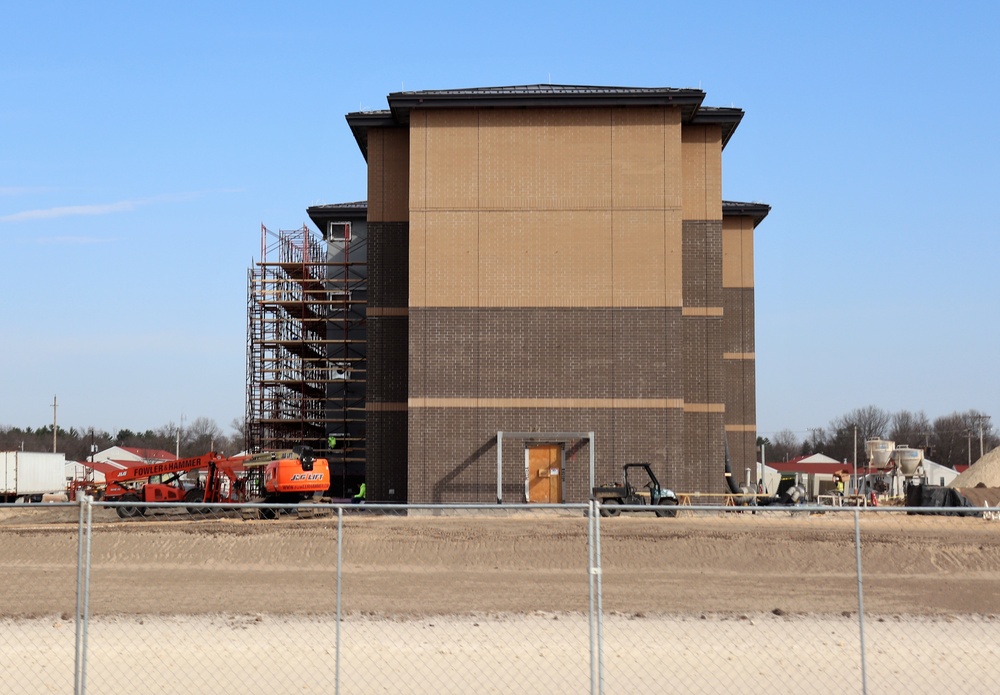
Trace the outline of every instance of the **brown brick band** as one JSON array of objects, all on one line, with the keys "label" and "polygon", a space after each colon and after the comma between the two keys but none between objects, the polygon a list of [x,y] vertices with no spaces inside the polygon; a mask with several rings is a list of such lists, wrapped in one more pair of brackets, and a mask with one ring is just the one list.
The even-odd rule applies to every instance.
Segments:
[{"label": "brown brick band", "polygon": [[409,398],[550,399],[677,399],[681,397],[681,317],[679,308],[578,309],[568,308],[508,308],[483,309],[411,308],[409,317],[411,370]]}]

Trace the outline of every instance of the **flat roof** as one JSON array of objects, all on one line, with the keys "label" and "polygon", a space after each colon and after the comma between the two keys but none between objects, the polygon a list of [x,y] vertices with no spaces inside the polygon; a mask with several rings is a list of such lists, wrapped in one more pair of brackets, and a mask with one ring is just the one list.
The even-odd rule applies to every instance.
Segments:
[{"label": "flat roof", "polygon": [[702,107],[706,93],[700,89],[659,87],[615,87],[537,84],[533,85],[397,92],[387,95],[389,110],[354,112],[345,116],[363,154],[367,160],[367,129],[373,127],[400,127],[408,125],[412,109],[437,108],[515,108],[566,107],[571,108],[621,106],[672,106],[680,108],[683,123],[720,125],[722,129],[722,148],[726,146],[744,114],[739,108]]}]

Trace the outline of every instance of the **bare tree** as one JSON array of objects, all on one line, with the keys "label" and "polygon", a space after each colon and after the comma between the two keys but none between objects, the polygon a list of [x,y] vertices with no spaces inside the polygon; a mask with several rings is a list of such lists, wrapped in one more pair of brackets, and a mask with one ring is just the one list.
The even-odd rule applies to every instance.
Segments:
[{"label": "bare tree", "polygon": [[[990,417],[976,409],[963,412],[956,412],[935,419],[933,425],[933,461],[952,467],[977,461],[981,453],[989,451],[997,445],[998,438],[995,434]],[[982,427],[982,450],[980,450],[980,427]]]},{"label": "bare tree", "polygon": [[806,455],[823,452],[827,445],[828,439],[828,435],[825,428],[809,428],[809,436],[803,440],[799,454]]},{"label": "bare tree", "polygon": [[926,414],[922,411],[915,413],[906,410],[902,410],[893,414],[888,438],[898,444],[927,448],[931,445],[930,438],[933,433],[931,424]]},{"label": "bare tree", "polygon": [[197,455],[223,447],[227,444],[222,431],[214,420],[204,417],[199,417],[192,421],[186,431],[185,450],[188,455]]},{"label": "bare tree", "polygon": [[796,456],[800,450],[803,442],[789,429],[784,429],[774,434],[770,441],[767,456],[772,461],[786,461]]},{"label": "bare tree", "polygon": [[243,451],[246,447],[246,420],[243,418],[234,418],[230,423],[230,428],[234,431],[229,440],[229,448],[234,454],[238,452]]},{"label": "bare tree", "polygon": [[853,431],[856,426],[858,442],[862,443],[868,439],[882,439],[887,435],[892,417],[888,412],[874,405],[857,408],[832,421],[830,427],[835,430],[850,430],[853,438]]}]

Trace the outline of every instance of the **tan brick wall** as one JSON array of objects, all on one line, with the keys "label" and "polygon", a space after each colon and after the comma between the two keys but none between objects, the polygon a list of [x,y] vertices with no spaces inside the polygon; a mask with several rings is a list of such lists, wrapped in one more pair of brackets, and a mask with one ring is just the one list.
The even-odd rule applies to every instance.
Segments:
[{"label": "tan brick wall", "polygon": [[[427,138],[426,134],[428,112],[419,110],[411,112],[409,129],[410,135],[410,142],[409,163],[410,167],[409,178],[409,205],[412,217],[413,211],[427,209],[426,192],[426,173]],[[369,200],[369,212],[372,207]],[[369,141],[369,153],[371,146]],[[369,160],[369,169],[371,164]]]},{"label": "tan brick wall", "polygon": [[411,210],[410,214],[408,255],[409,253],[408,298],[408,306],[427,306],[426,271],[427,247],[426,228],[426,219],[427,213],[422,210]]},{"label": "tan brick wall", "polygon": [[606,307],[612,302],[612,214],[605,210],[541,210],[537,211],[489,211],[480,214],[480,306],[493,307],[515,306]]},{"label": "tan brick wall", "polygon": [[582,307],[682,305],[682,152],[680,114],[676,108],[604,109],[459,110],[413,111],[410,127],[410,306],[471,307],[543,306]]},{"label": "tan brick wall", "polygon": [[749,217],[727,217],[723,219],[722,234],[723,274],[723,288],[750,288],[754,286],[753,220]]},{"label": "tan brick wall", "polygon": [[423,207],[429,210],[475,210],[479,204],[479,112],[474,110],[456,110],[427,113],[427,126],[421,129],[426,148],[425,173],[425,198]]},{"label": "tan brick wall", "polygon": [[656,209],[680,208],[682,199],[679,183],[682,174],[680,151],[680,113],[678,109],[636,108],[632,109],[617,109],[613,111],[611,164],[613,194],[612,204],[616,208]]},{"label": "tan brick wall", "polygon": [[611,251],[613,270],[613,294],[610,304],[623,307],[682,306],[682,221],[680,210],[648,210],[626,209],[613,211],[613,246]]},{"label": "tan brick wall", "polygon": [[683,189],[683,208],[685,220],[718,220],[722,219],[721,200],[721,126],[695,126],[689,125],[683,127],[682,135]]},{"label": "tan brick wall", "polygon": [[480,207],[487,209],[541,210],[604,209],[611,207],[610,166],[612,147],[611,108],[588,109],[535,109],[519,110],[501,109],[480,111]]},{"label": "tan brick wall", "polygon": [[368,222],[404,222],[408,220],[409,205],[409,132],[406,128],[371,128],[368,132]]},{"label": "tan brick wall", "polygon": [[428,211],[422,214],[425,224],[423,235],[425,242],[424,274],[423,283],[425,287],[424,302],[429,306],[447,306],[470,307],[479,306],[479,236],[478,213],[474,211]]}]

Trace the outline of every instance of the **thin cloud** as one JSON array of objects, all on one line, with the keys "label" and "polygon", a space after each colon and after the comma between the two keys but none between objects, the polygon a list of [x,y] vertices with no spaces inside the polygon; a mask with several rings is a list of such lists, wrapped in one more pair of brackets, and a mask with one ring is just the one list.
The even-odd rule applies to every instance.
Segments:
[{"label": "thin cloud", "polygon": [[112,243],[120,239],[112,237],[107,238],[76,236],[56,236],[54,237],[45,237],[37,239],[37,243],[42,244],[77,245],[88,245]]},{"label": "thin cloud", "polygon": [[28,210],[0,217],[0,222],[12,222],[51,219],[64,217],[81,216],[94,216],[134,210],[144,204],[142,201],[122,201],[117,203],[70,206],[64,206],[42,209]]},{"label": "thin cloud", "polygon": [[158,196],[143,199],[129,200],[110,203],[66,206],[29,210],[0,216],[0,222],[14,222],[43,220],[67,217],[86,216],[97,216],[131,211],[150,204],[169,202],[183,202],[200,197],[203,193],[183,193]]},{"label": "thin cloud", "polygon": [[0,196],[4,197],[29,195],[48,192],[53,189],[46,187],[14,186],[0,186]]}]

